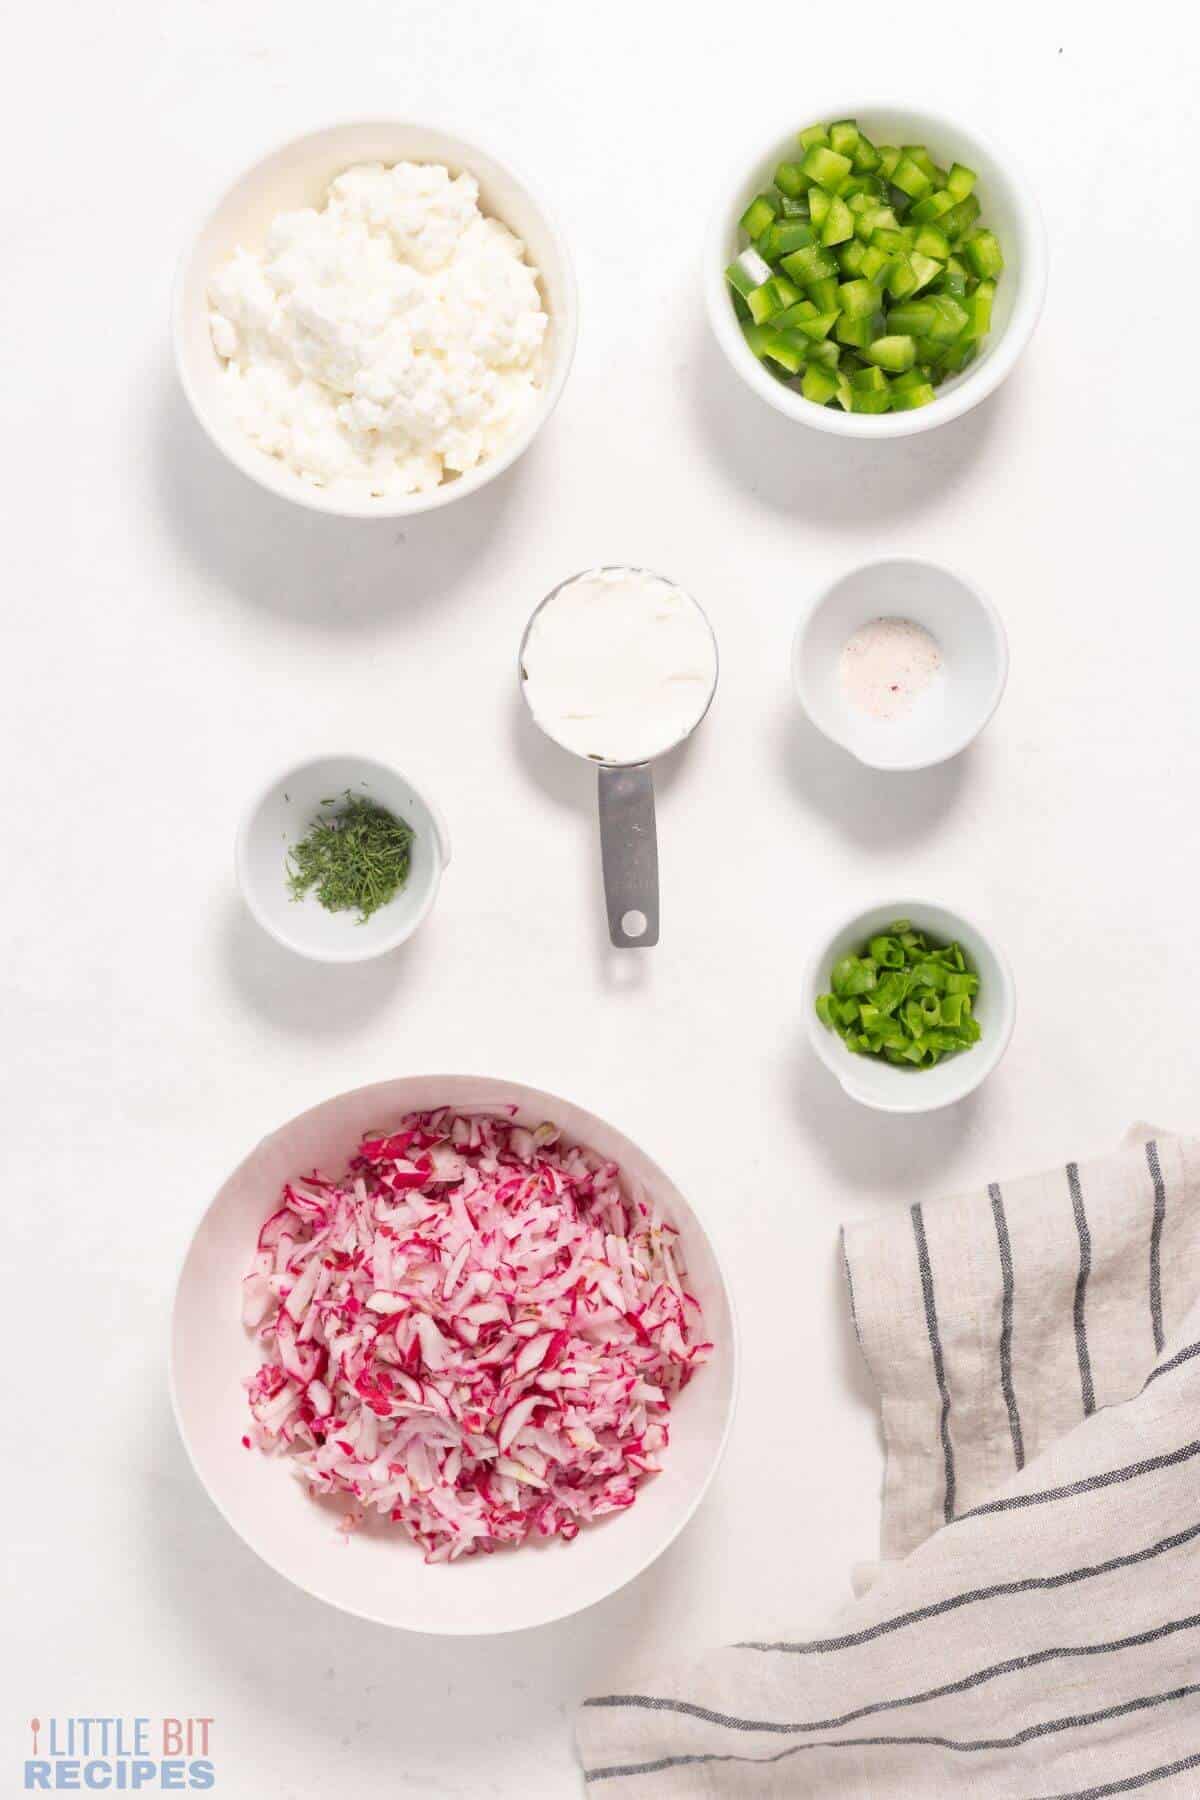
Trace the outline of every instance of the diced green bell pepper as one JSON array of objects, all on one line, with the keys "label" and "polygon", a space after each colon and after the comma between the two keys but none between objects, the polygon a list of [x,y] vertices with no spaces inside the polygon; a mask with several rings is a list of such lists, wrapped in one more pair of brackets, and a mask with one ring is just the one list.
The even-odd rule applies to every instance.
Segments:
[{"label": "diced green bell pepper", "polygon": [[838,344],[827,339],[817,342],[811,342],[808,347],[808,358],[810,365],[815,364],[831,369],[838,368],[841,353]]},{"label": "diced green bell pepper", "polygon": [[929,223],[939,220],[952,210],[955,203],[947,190],[941,189],[932,192],[914,204],[909,215],[914,225]]},{"label": "diced green bell pepper", "polygon": [[880,164],[879,152],[866,135],[860,130],[853,157],[855,171],[859,173],[872,173],[878,169]]},{"label": "diced green bell pepper", "polygon": [[869,344],[866,353],[869,361],[888,372],[900,373],[912,368],[917,353],[915,341],[910,335],[891,335],[878,338]]},{"label": "diced green bell pepper", "polygon": [[854,218],[845,202],[836,196],[832,201],[821,229],[821,243],[828,248],[853,238],[854,233]]},{"label": "diced green bell pepper", "polygon": [[826,404],[836,396],[839,384],[836,372],[817,364],[810,364],[805,371],[800,389],[806,398],[818,404]]},{"label": "diced green bell pepper", "polygon": [[876,326],[880,315],[870,315],[858,317],[849,316],[843,313],[839,317],[833,332],[838,342],[865,353],[876,334]]},{"label": "diced green bell pepper", "polygon": [[793,280],[806,287],[819,280],[838,275],[838,266],[835,258],[829,250],[814,244],[800,249],[782,258],[782,267]]},{"label": "diced green bell pepper", "polygon": [[805,365],[808,349],[807,340],[798,334],[788,331],[775,330],[765,343],[764,350],[765,357],[780,366],[790,375],[798,374]]},{"label": "diced green bell pepper", "polygon": [[918,283],[909,255],[900,254],[892,261],[886,283],[887,293],[893,300],[902,301],[916,292]]},{"label": "diced green bell pepper", "polygon": [[838,297],[839,284],[835,274],[805,283],[807,295],[819,312],[837,311],[839,306]]},{"label": "diced green bell pepper", "polygon": [[907,301],[891,308],[887,315],[889,332],[918,338],[927,335],[935,319],[934,307],[929,299]]},{"label": "diced green bell pepper", "polygon": [[759,238],[776,217],[776,208],[765,194],[760,194],[748,206],[739,221],[741,227],[752,240]]},{"label": "diced green bell pepper", "polygon": [[774,334],[773,328],[768,325],[751,322],[744,322],[742,328],[747,343],[755,355],[761,360],[765,354],[766,346]]},{"label": "diced green bell pepper", "polygon": [[919,200],[929,192],[932,185],[931,179],[924,169],[907,154],[902,154],[900,160],[893,171],[890,178],[893,186],[914,201]]},{"label": "diced green bell pepper", "polygon": [[924,287],[942,272],[943,265],[940,261],[922,254],[914,250],[908,258],[916,283],[915,292]]},{"label": "diced green bell pepper", "polygon": [[888,380],[882,369],[875,365],[870,365],[853,372],[850,377],[851,384],[856,392],[867,391],[888,391]]},{"label": "diced green bell pepper", "polygon": [[810,223],[802,220],[785,220],[776,218],[757,241],[756,247],[767,260],[779,261],[783,256],[814,242],[814,233]]},{"label": "diced green bell pepper", "polygon": [[744,299],[751,291],[771,279],[772,269],[755,250],[746,249],[725,269],[725,277],[730,286]]},{"label": "diced green bell pepper", "polygon": [[962,248],[963,257],[975,274],[982,279],[994,279],[1000,275],[1004,266],[1003,258],[998,238],[989,230],[972,231],[963,241]]},{"label": "diced green bell pepper", "polygon": [[807,192],[810,182],[799,163],[785,160],[778,165],[774,174],[774,183],[783,195],[796,199]]},{"label": "diced green bell pepper", "polygon": [[960,299],[964,297],[968,290],[968,273],[963,264],[955,257],[951,256],[942,272],[930,285],[930,291],[947,294]]},{"label": "diced green bell pepper", "polygon": [[964,306],[949,295],[938,295],[930,298],[927,303],[933,315],[932,319],[925,332],[918,335],[930,338],[939,349],[958,338],[968,321],[968,314]]},{"label": "diced green bell pepper", "polygon": [[974,224],[981,210],[978,197],[973,193],[956,203],[947,211],[942,214],[940,220],[941,228],[949,238],[952,244],[960,240]]},{"label": "diced green bell pepper", "polygon": [[840,310],[849,318],[869,317],[878,311],[881,303],[881,294],[877,285],[864,279],[855,279],[839,284],[838,299]]},{"label": "diced green bell pepper", "polygon": [[758,323],[776,320],[781,313],[801,300],[802,296],[800,290],[782,276],[774,276],[760,287],[752,291],[745,297],[753,320]]},{"label": "diced green bell pepper", "polygon": [[917,252],[944,262],[948,260],[951,253],[951,247],[948,239],[942,231],[933,225],[923,225],[915,233],[913,247]]},{"label": "diced green bell pepper", "polygon": [[963,338],[969,342],[976,343],[988,334],[991,327],[992,305],[995,292],[995,283],[986,279],[980,282],[977,288],[963,299],[962,305],[966,313],[966,323],[963,329]]},{"label": "diced green bell pepper", "polygon": [[801,168],[818,184],[832,194],[836,194],[852,172],[852,160],[823,144],[817,143],[806,148]]},{"label": "diced green bell pepper", "polygon": [[872,243],[864,246],[859,270],[859,274],[868,280],[876,280],[888,269],[891,259],[888,254]]},{"label": "diced green bell pepper", "polygon": [[838,315],[836,311],[819,313],[811,306],[811,302],[804,302],[811,310],[803,316],[790,316],[800,314],[800,307],[792,308],[786,322],[815,343],[827,337],[836,322]]},{"label": "diced green bell pepper", "polygon": [[899,391],[893,386],[889,394],[892,411],[912,410],[930,403],[936,398],[935,388],[928,382],[921,383]]}]

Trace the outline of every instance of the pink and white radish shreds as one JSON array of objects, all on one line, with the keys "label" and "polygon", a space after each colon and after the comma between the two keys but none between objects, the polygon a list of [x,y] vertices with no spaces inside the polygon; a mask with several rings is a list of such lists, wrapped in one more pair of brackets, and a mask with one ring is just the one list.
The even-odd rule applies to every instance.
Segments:
[{"label": "pink and white radish shreds", "polygon": [[261,1448],[286,1447],[313,1493],[342,1495],[401,1524],[433,1563],[535,1537],[573,1539],[582,1523],[629,1506],[668,1443],[670,1402],[708,1355],[698,1303],[687,1290],[675,1232],[608,1160],[562,1140],[552,1124],[531,1131],[502,1118],[440,1111],[408,1115],[395,1130],[365,1137],[344,1178],[293,1180],[261,1230],[252,1270],[243,1281],[243,1316],[266,1358],[246,1386]]}]

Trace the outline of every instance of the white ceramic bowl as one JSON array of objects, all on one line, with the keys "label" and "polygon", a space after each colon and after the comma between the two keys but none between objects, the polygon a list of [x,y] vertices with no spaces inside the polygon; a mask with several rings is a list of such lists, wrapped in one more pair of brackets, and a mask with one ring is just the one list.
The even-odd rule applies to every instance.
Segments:
[{"label": "white ceramic bowl", "polygon": [[[793,685],[804,709],[817,728],[865,764],[884,770],[918,770],[958,755],[980,732],[995,712],[1006,685],[1009,662],[1007,638],[996,608],[980,591],[950,570],[914,557],[890,557],[855,568],[818,593],[802,617],[794,639],[792,662]],[[839,663],[844,644],[861,625],[881,617],[901,617],[922,626],[938,642],[943,668],[903,717],[878,721],[852,704],[843,691]]]},{"label": "white ceramic bowl", "polygon": [[[704,277],[708,313],[719,344],[737,373],[763,399],[790,418],[815,429],[849,437],[891,438],[931,429],[963,414],[992,392],[1009,373],[1031,337],[1042,308],[1047,274],[1045,234],[1039,204],[1011,156],[953,117],[925,110],[865,102],[819,107],[806,103],[757,153],[742,157],[715,206],[706,247]],[[944,382],[930,405],[903,413],[864,415],[816,405],[769,374],[747,346],[722,273],[741,247],[737,222],[751,199],[768,184],[778,163],[797,154],[796,132],[809,122],[854,117],[875,143],[924,143],[937,160],[963,162],[977,171],[982,223],[996,231],[1007,264],[997,289],[992,328],[982,353],[965,372]]]},{"label": "white ceramic bowl", "polygon": [[[389,1626],[447,1635],[498,1633],[543,1624],[598,1602],[636,1576],[671,1543],[696,1510],[720,1462],[731,1424],[737,1385],[737,1339],[731,1302],[713,1246],[693,1209],[658,1165],[616,1130],[589,1112],[550,1094],[504,1081],[463,1076],[420,1076],[393,1080],[341,1095],[291,1121],[259,1145],[226,1182],[204,1215],[184,1260],[173,1306],[170,1383],[178,1426],[199,1478],[232,1528],[278,1573],[329,1604]],[[365,1528],[345,1541],[336,1528],[340,1511],[312,1500],[279,1460],[248,1453],[240,1442],[247,1414],[242,1379],[257,1367],[253,1343],[240,1321],[240,1281],[252,1258],[258,1230],[284,1180],[311,1168],[341,1169],[365,1131],[440,1103],[489,1112],[510,1104],[529,1127],[551,1118],[571,1137],[612,1158],[653,1197],[680,1231],[690,1287],[701,1303],[715,1353],[673,1405],[671,1440],[660,1474],[645,1483],[633,1507],[582,1531],[572,1544],[535,1545],[432,1567],[399,1531]]]},{"label": "white ceramic bowl", "polygon": [[[999,1064],[1009,1045],[1015,1021],[1016,988],[1008,961],[994,939],[964,914],[923,900],[902,897],[854,914],[821,940],[810,962],[804,981],[802,1001],[812,1047],[849,1097],[875,1110],[899,1114],[928,1113],[949,1106],[974,1091]],[[966,1051],[946,1058],[929,1070],[897,1068],[882,1059],[855,1054],[815,1014],[817,995],[828,990],[832,966],[839,957],[859,950],[868,939],[902,917],[942,942],[959,941],[981,985],[973,1008],[983,1031],[979,1042]]]},{"label": "white ceramic bowl", "polygon": [[[235,870],[242,894],[256,921],[281,945],[311,959],[331,963],[364,961],[388,952],[410,937],[430,911],[451,852],[447,829],[430,801],[399,771],[369,758],[347,754],[321,756],[284,770],[257,794],[243,817],[235,843]],[[415,832],[408,881],[394,899],[359,925],[357,912],[327,912],[311,893],[294,901],[287,886],[287,849],[303,838],[326,801],[338,799],[348,791],[375,800],[406,821]]]},{"label": "white ceramic bowl", "polygon": [[[262,486],[309,509],[347,517],[400,517],[428,511],[474,492],[508,468],[526,448],[557,405],[573,359],[577,333],[577,297],[573,270],[565,240],[524,179],[496,157],[463,137],[432,125],[378,118],[329,126],[283,144],[248,169],[217,203],[182,259],[173,295],[173,339],[182,384],[199,422],[230,461]],[[525,243],[529,261],[537,270],[549,321],[541,398],[524,425],[503,451],[468,472],[422,494],[375,496],[349,486],[322,488],[305,481],[250,440],[231,414],[209,328],[206,289],[211,272],[239,246],[259,246],[273,217],[282,210],[322,206],[331,179],[353,164],[376,161],[392,164],[404,160],[445,164],[452,173],[471,172],[479,182],[481,210],[508,225]]]}]

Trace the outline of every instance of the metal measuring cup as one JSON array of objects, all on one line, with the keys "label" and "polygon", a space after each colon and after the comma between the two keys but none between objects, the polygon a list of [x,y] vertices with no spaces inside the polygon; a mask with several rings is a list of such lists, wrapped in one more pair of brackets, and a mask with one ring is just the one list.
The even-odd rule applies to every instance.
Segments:
[{"label": "metal measuring cup", "polygon": [[709,619],[691,595],[655,572],[626,565],[605,565],[578,572],[552,589],[536,607],[523,632],[519,655],[519,676],[522,695],[536,726],[561,748],[597,765],[599,819],[603,876],[610,941],[617,948],[645,948],[659,942],[659,886],[655,807],[651,759],[624,764],[581,752],[558,737],[534,709],[528,691],[525,649],[541,612],[573,583],[603,575],[625,574],[656,579],[684,594],[705,624],[713,646],[713,675],[706,693],[697,692],[696,716],[672,739],[656,748],[654,757],[668,753],[692,734],[710,708],[718,680],[717,644]]}]

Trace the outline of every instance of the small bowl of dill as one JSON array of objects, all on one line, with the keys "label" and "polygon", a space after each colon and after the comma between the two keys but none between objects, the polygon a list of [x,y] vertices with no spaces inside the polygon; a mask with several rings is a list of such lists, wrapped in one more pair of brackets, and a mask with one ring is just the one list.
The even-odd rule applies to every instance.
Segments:
[{"label": "small bowl of dill", "polygon": [[317,757],[283,771],[258,793],[243,818],[236,840],[235,867],[243,899],[260,926],[281,945],[312,960],[353,963],[385,954],[409,938],[431,910],[450,851],[446,829],[431,803],[402,772],[370,758],[343,754]]}]

